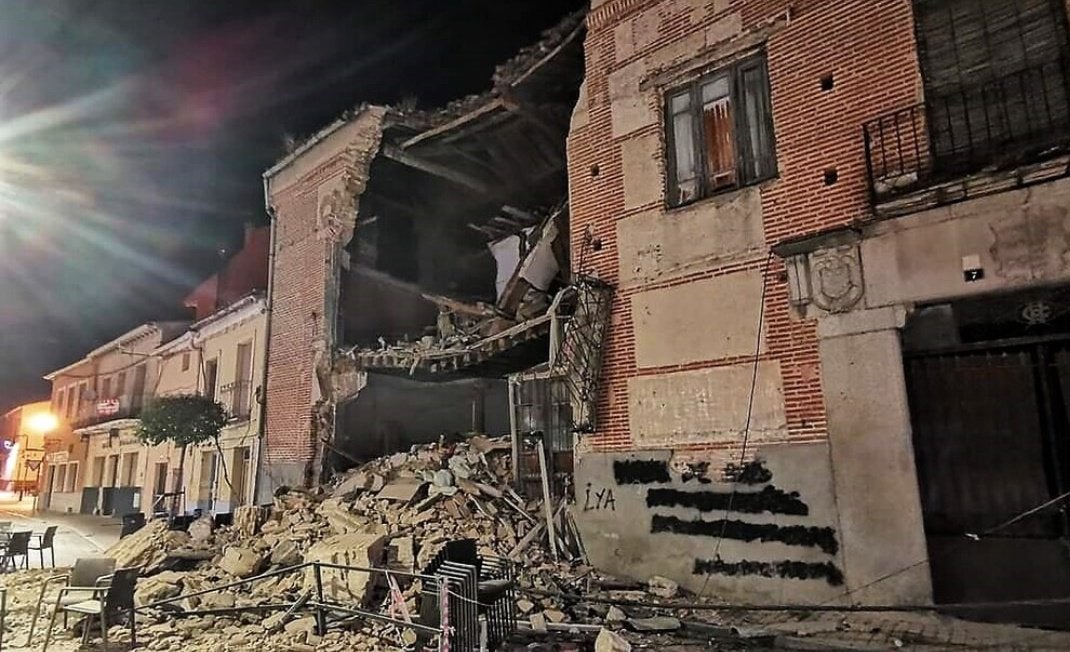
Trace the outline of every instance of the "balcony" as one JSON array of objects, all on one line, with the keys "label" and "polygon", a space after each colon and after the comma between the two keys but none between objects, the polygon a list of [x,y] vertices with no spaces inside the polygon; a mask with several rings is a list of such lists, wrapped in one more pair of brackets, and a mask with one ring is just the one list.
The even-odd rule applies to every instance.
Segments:
[{"label": "balcony", "polygon": [[77,429],[84,428],[122,419],[133,419],[138,418],[149,395],[126,395],[118,398],[89,401],[82,401],[79,409],[76,414],[69,418],[69,422],[72,428]]},{"label": "balcony", "polygon": [[1070,151],[1070,63],[1064,58],[938,97],[928,97],[925,103],[899,109],[865,123],[863,129],[870,197],[878,217],[898,215],[1064,176],[1069,172],[1065,163],[1045,166]]},{"label": "balcony", "polygon": [[227,411],[228,421],[235,422],[248,421],[251,415],[252,401],[252,380],[239,380],[220,385],[218,400],[225,406]]}]

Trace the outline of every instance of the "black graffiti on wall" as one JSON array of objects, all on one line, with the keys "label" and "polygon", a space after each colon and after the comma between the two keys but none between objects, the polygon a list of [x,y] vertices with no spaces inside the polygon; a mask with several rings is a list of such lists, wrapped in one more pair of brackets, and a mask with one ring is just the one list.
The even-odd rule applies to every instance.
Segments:
[{"label": "black graffiti on wall", "polygon": [[[802,524],[756,523],[728,518],[728,514],[765,514],[810,517],[810,508],[798,492],[785,490],[773,484],[773,474],[760,459],[724,466],[721,478],[734,486],[715,489],[691,484],[711,485],[709,462],[694,462],[684,465],[670,464],[664,459],[633,459],[614,460],[613,473],[617,486],[642,485],[647,505],[652,511],[651,533],[734,540],[752,544],[773,543],[815,549],[833,557],[839,552],[839,545],[834,528]],[[823,580],[834,586],[843,584],[843,574],[833,561],[809,562],[790,560],[767,562],[745,560],[729,562],[719,559],[712,560],[697,559],[694,564],[694,574],[781,578],[803,580]],[[584,511],[616,508],[613,496],[587,486],[583,507]],[[691,509],[701,512],[699,516],[690,520],[671,513],[657,512],[664,510]],[[719,520],[704,520],[702,514],[721,512]]]},{"label": "black graffiti on wall", "polygon": [[618,485],[663,483],[667,483],[671,480],[666,462],[658,460],[615,460],[613,464],[614,477]]},{"label": "black graffiti on wall", "polygon": [[764,542],[778,542],[793,546],[816,547],[829,554],[835,554],[838,550],[838,542],[832,527],[825,527],[794,525],[784,526],[768,523],[751,523],[739,520],[720,519],[707,521],[702,519],[686,520],[673,516],[655,514],[652,519],[651,533],[663,532],[695,536],[732,539],[747,542],[759,541]]},{"label": "black graffiti on wall", "polygon": [[648,507],[670,507],[693,508],[702,512],[721,511],[730,511],[755,514],[762,513],[809,516],[809,508],[800,498],[798,492],[786,492],[774,486],[767,486],[756,492],[702,491],[685,491],[669,488],[653,488],[648,491],[646,501]]},{"label": "black graffiti on wall", "polygon": [[695,559],[693,574],[716,574],[730,576],[758,576],[770,578],[779,578],[805,580],[810,579],[823,579],[833,586],[841,586],[844,582],[843,572],[831,562],[804,562],[789,560],[766,562],[744,560],[737,562],[726,562],[720,559],[705,560]]},{"label": "black graffiti on wall", "polygon": [[761,460],[753,460],[742,464],[730,463],[725,466],[725,476],[728,480],[742,484],[753,485],[768,483],[772,480],[772,472],[767,469]]},{"label": "black graffiti on wall", "polygon": [[615,511],[616,502],[612,488],[605,487],[598,489],[593,489],[589,482],[586,487],[583,511]]}]

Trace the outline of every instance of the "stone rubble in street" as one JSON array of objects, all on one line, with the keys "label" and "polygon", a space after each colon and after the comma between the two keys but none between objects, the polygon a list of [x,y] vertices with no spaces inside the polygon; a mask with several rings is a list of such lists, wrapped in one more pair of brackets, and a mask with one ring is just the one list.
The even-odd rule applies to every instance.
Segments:
[{"label": "stone rubble in street", "polygon": [[[341,476],[336,485],[316,491],[286,490],[278,492],[271,506],[238,508],[233,525],[212,531],[209,518],[195,521],[188,532],[169,531],[164,521],[154,521],[118,542],[105,554],[115,557],[119,567],[141,566],[143,570],[135,596],[141,606],[312,561],[412,572],[422,570],[449,540],[475,538],[480,554],[515,559],[521,585],[559,590],[561,579],[591,573],[577,561],[553,561],[547,549],[541,502],[527,500],[512,489],[508,441],[477,436],[464,441],[422,446],[371,461]],[[232,589],[185,598],[139,614],[139,638],[147,650],[190,650],[234,649],[291,650],[394,650],[413,638],[414,632],[365,621],[317,637],[308,609],[289,617],[281,609],[173,617],[171,612],[291,604],[316,587],[312,569],[263,579]],[[321,573],[326,596],[355,607],[383,611],[387,596],[383,575],[324,569]],[[530,605],[531,618],[560,623],[574,619],[557,601],[543,599]],[[416,615],[420,584],[398,577],[409,612]],[[20,588],[18,601],[33,606],[40,583]],[[9,616],[9,627],[20,628],[18,614]],[[115,636],[121,641],[126,634],[116,627]]]}]

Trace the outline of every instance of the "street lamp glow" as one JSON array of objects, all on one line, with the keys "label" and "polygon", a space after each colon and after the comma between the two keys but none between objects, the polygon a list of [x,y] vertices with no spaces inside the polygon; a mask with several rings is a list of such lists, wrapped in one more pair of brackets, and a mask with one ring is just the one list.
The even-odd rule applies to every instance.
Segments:
[{"label": "street lamp glow", "polygon": [[41,412],[31,415],[27,420],[27,428],[32,431],[39,434],[44,434],[55,430],[59,424],[57,417],[49,412]]}]

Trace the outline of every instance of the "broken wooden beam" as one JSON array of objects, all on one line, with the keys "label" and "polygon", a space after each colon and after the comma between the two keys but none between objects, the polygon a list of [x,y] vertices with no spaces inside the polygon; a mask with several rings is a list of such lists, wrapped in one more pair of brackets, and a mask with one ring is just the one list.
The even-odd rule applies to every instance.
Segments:
[{"label": "broken wooden beam", "polygon": [[384,145],[381,151],[383,155],[390,159],[407,166],[446,180],[482,194],[490,194],[490,189],[483,181],[445,165],[426,160],[393,145]]}]

